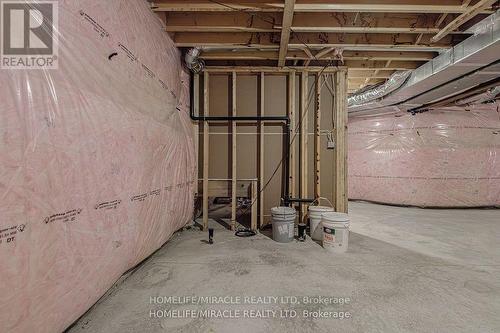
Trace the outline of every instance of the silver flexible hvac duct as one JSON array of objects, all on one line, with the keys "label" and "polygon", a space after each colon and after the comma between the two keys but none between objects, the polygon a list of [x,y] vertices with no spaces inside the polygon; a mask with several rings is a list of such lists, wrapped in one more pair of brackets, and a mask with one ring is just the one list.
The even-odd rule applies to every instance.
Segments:
[{"label": "silver flexible hvac duct", "polygon": [[411,75],[412,71],[408,70],[409,71],[402,71],[396,72],[390,76],[390,77],[386,82],[371,89],[352,94],[348,98],[348,107],[355,106],[359,106],[381,98],[391,93],[401,87]]},{"label": "silver flexible hvac duct", "polygon": [[371,115],[392,112],[396,110],[411,110],[456,94],[494,79],[498,76],[496,67],[500,52],[500,11],[497,11],[473,27],[470,31],[473,35],[451,48],[443,51],[436,57],[413,71],[404,84],[396,90],[380,98],[371,100],[362,104],[349,104],[348,111],[350,115]]},{"label": "silver flexible hvac duct", "polygon": [[193,48],[189,49],[186,53],[184,58],[186,66],[194,73],[198,73],[202,71],[205,65],[204,61],[198,58],[201,53],[201,49],[197,47]]}]

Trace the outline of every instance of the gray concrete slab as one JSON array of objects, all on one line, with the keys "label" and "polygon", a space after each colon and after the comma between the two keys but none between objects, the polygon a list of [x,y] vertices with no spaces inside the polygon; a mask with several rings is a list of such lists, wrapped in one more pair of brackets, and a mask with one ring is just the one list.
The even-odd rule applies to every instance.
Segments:
[{"label": "gray concrete slab", "polygon": [[[261,234],[251,238],[242,239],[223,229],[216,230],[215,245],[204,244],[206,233],[190,230],[177,233],[167,244],[130,275],[116,286],[78,322],[72,327],[71,332],[317,332],[500,332],[500,215],[500,210],[436,210],[394,207],[355,202],[350,204],[351,228],[349,251],[342,255],[333,255],[326,252],[317,244],[309,239],[304,243],[279,244]],[[234,303],[240,296],[239,304],[157,304],[161,296],[232,296]],[[239,318],[165,318],[181,310],[214,310],[213,315],[236,316],[239,309]],[[285,298],[271,304],[243,304],[246,296],[297,296],[297,303],[289,304]],[[350,298],[349,304],[305,304],[304,297],[323,296],[333,301]],[[312,318],[304,315],[321,313],[336,316],[348,312],[352,316],[348,319]],[[271,318],[242,318],[246,316],[269,314]],[[215,310],[228,310],[218,314]]]}]

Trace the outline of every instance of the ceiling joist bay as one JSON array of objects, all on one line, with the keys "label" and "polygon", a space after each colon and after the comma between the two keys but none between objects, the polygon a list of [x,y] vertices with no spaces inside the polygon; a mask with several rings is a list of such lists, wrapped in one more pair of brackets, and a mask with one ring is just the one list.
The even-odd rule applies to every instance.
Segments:
[{"label": "ceiling joist bay", "polygon": [[[439,18],[439,14],[375,13],[295,13],[291,27],[291,31],[298,32],[362,33],[422,33],[435,34],[441,30],[434,25]],[[282,27],[282,13],[270,13],[255,15],[239,12],[220,12],[210,13],[204,12],[186,13],[170,12],[165,14],[166,31],[171,32],[280,32]],[[447,24],[453,20],[453,15],[447,15],[444,23]],[[456,29],[450,33],[464,33]]]},{"label": "ceiling joist bay", "polygon": [[[295,8],[295,12],[378,12],[387,13],[391,12],[408,13],[463,13],[467,11],[466,7],[462,6],[462,0],[456,0],[379,0],[372,3],[362,0],[339,0],[334,2],[326,0],[297,1]],[[164,0],[151,3],[152,9],[157,12],[210,12],[231,11],[268,12],[283,12],[284,5],[284,1],[267,1],[257,0],[253,1],[225,0],[220,1],[200,0],[191,1],[173,0]],[[484,14],[493,12],[487,8],[483,10]]]},{"label": "ceiling joist bay", "polygon": [[438,53],[449,49],[470,36],[469,28],[497,9],[498,0],[337,0],[160,0],[151,2],[151,7],[163,21],[167,32],[179,48],[197,47],[202,49],[201,57],[210,66],[303,66],[345,65],[349,70],[349,91],[384,81],[396,71],[416,68],[435,57]]}]

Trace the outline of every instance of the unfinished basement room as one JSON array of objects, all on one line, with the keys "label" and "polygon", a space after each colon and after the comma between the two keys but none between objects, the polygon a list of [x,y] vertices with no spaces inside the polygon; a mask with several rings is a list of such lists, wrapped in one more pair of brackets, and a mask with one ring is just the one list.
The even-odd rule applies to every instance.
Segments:
[{"label": "unfinished basement room", "polygon": [[500,333],[500,0],[491,0],[47,0],[0,0],[0,333],[332,333]]}]

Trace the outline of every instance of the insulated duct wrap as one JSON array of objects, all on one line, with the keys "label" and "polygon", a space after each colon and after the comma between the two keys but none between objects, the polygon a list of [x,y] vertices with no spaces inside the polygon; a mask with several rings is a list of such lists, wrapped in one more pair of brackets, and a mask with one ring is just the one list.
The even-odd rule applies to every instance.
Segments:
[{"label": "insulated duct wrap", "polygon": [[396,90],[404,84],[411,74],[411,71],[401,71],[393,73],[388,80],[382,84],[367,90],[352,94],[348,98],[348,107],[356,106],[360,106],[384,97],[385,96]]},{"label": "insulated duct wrap", "polygon": [[350,117],[348,134],[349,154],[349,198],[390,204],[429,207],[467,207],[500,206],[500,131],[499,104],[477,105],[471,109],[458,108],[434,110],[413,116],[407,113],[366,117]]},{"label": "insulated duct wrap", "polygon": [[204,67],[204,63],[203,60],[199,59],[199,57],[201,53],[201,49],[194,47],[196,48],[192,48],[187,51],[184,58],[186,66],[193,72],[198,73],[202,71]]},{"label": "insulated duct wrap", "polygon": [[95,0],[58,1],[59,21],[58,69],[45,70],[33,69],[0,70],[0,332],[61,333],[100,298],[124,272],[138,264],[168,240],[172,233],[186,224],[192,215],[196,160],[194,152],[194,134],[189,116],[189,76],[182,70],[180,54],[145,1]]}]

